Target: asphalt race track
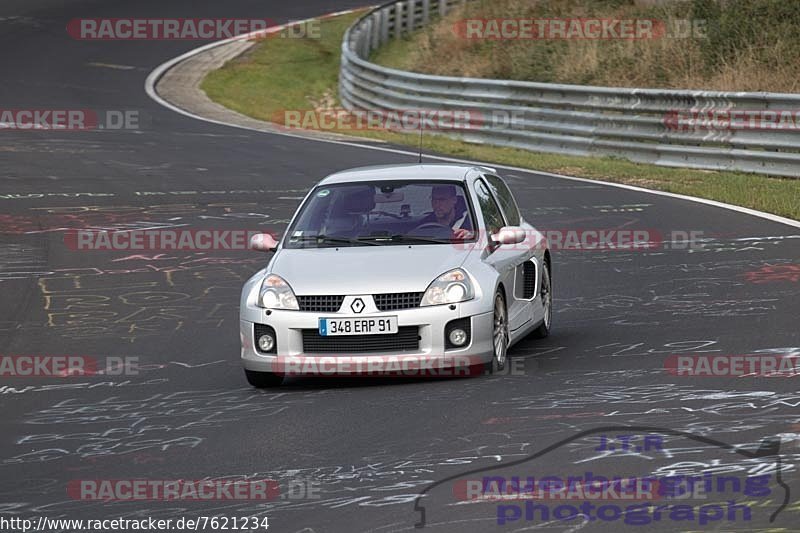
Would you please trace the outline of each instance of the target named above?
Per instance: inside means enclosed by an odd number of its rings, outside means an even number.
[[[640,229],[665,239],[651,251],[554,251],[555,329],[549,339],[524,341],[511,350],[513,374],[457,379],[292,379],[274,392],[249,388],[239,363],[238,300],[242,283],[269,259],[259,252],[76,252],[64,245],[69,228],[146,226],[282,230],[306,190],[327,173],[354,166],[414,161],[407,155],[248,131],[194,120],[159,106],[144,93],[144,79],[158,65],[204,42],[84,42],[71,39],[64,28],[75,17],[266,17],[282,22],[362,5],[343,0],[191,2],[11,0],[0,5],[0,109],[133,109],[144,118],[139,130],[74,132],[0,130],[0,355],[71,355],[139,358],[139,373],[120,376],[0,378],[0,512],[4,518],[171,518],[209,516],[267,516],[272,531],[411,531],[420,520],[418,495],[425,491],[425,527],[435,532],[538,529],[604,531],[637,528],[618,519],[528,520],[525,514],[498,526],[495,505],[452,505],[453,475],[503,475],[510,461],[518,461],[516,474],[566,477],[575,473],[750,476],[769,475],[769,494],[750,495],[751,521],[678,522],[665,516],[646,527],[655,530],[797,530],[800,492],[797,475],[800,416],[796,377],[684,377],[664,371],[668,355],[800,354],[800,229],[721,208],[599,184],[506,170],[525,217],[537,227],[559,229]],[[278,481],[282,495],[271,501],[83,501],[66,490],[72,480],[262,479]],[[636,448],[606,452],[594,450],[603,435],[631,435]],[[674,231],[702,233],[691,249],[670,241]],[[644,437],[658,436],[664,445],[644,450]]]

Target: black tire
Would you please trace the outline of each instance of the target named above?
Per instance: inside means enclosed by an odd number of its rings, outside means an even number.
[[[495,317],[494,315],[493,343],[495,347],[492,360],[485,364],[485,373],[490,374],[504,370],[508,362],[508,357],[507,353],[509,340],[508,323],[508,316],[505,298],[501,289],[498,289],[495,294],[494,301]],[[497,334],[498,320],[503,323],[501,327],[504,331],[503,332],[502,358],[498,361],[498,350],[496,342],[497,338]]]
[[[245,373],[248,383],[252,386],[258,388],[266,388],[277,387],[281,385],[284,379],[283,375],[266,372],[251,371],[245,369]]]
[[[544,318],[538,328],[531,333],[536,338],[545,338],[549,336],[552,326],[552,281],[550,273],[550,267],[548,263],[544,261],[544,268],[542,272],[542,281],[540,291],[540,300],[543,305],[547,305]]]

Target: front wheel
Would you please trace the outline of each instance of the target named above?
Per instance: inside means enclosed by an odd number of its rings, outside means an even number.
[[[499,288],[495,295],[494,302],[493,325],[493,358],[487,369],[488,373],[504,370],[507,363],[507,353],[509,341],[508,320],[506,304],[502,291]]]
[[[540,299],[543,311],[543,317],[541,325],[533,332],[534,337],[539,338],[546,338],[550,333],[552,322],[552,285],[549,264],[545,262],[542,273],[542,277],[540,293]]]
[[[252,386],[258,388],[264,388],[277,387],[281,385],[284,378],[282,375],[273,373],[253,371],[245,369],[245,373],[248,383]]]

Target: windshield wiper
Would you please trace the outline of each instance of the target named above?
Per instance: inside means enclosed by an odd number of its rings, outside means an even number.
[[[357,238],[361,242],[365,242],[361,240],[367,239],[375,241],[394,242],[407,242],[442,244],[451,244],[453,241],[449,239],[446,240],[442,239],[438,239],[430,237],[401,234],[395,234],[393,235],[379,235]]]
[[[380,245],[379,243],[367,241],[363,241],[359,239],[346,238],[340,237],[335,237],[323,235],[306,235],[304,236],[291,237],[289,242],[309,242],[313,241],[319,243],[347,244],[356,245],[364,244],[375,245]]]

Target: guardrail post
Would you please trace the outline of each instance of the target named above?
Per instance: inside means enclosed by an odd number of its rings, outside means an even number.
[[[422,25],[423,27],[428,25],[430,21],[430,0],[422,0]]]
[[[381,24],[380,28],[380,44],[383,44],[387,42],[389,38],[389,10],[390,8],[380,9]]]
[[[439,14],[442,18],[446,15],[447,11],[447,0],[438,0],[438,4]]]
[[[382,11],[377,11],[372,14],[372,18],[373,24],[371,33],[370,38],[370,50],[376,50],[380,45],[380,40],[382,28]]]
[[[413,17],[413,13],[411,11],[412,7],[411,0],[397,3],[398,13],[397,18],[397,31],[395,37],[399,38],[410,31],[410,22]]]
[[[366,20],[366,25],[365,30],[362,34],[359,40],[359,46],[360,54],[362,58],[369,58],[370,52],[370,48],[371,35],[373,31],[373,19],[371,18]]]

